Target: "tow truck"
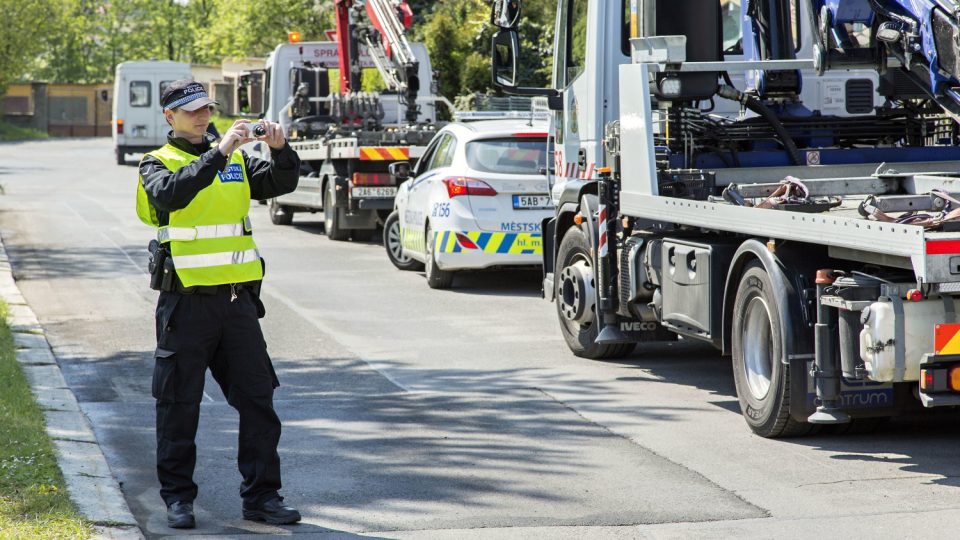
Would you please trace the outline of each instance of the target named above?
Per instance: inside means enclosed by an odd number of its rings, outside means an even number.
[[[500,29],[493,39],[494,81],[507,93],[543,96],[554,114],[550,134],[556,147],[556,182],[562,186],[555,216],[543,224],[544,296],[555,303],[561,333],[573,354],[592,359],[622,357],[651,342],[681,339],[707,342],[730,357],[741,411],[749,428],[762,437],[802,436],[829,424],[868,424],[910,408],[960,405],[960,328],[956,316],[960,282],[960,143],[956,121],[960,101],[958,8],[950,1],[862,0],[558,0],[552,88],[528,88],[518,80],[520,0],[495,0],[490,19]]]
[[[425,46],[408,42],[404,33],[412,21],[412,13],[407,3],[395,0],[336,0],[336,42],[300,42],[298,33],[291,33],[291,42],[278,46],[268,58],[265,71],[246,73],[241,79],[240,88],[263,87],[264,118],[280,123],[304,165],[298,188],[294,192],[268,201],[271,220],[276,225],[291,225],[295,212],[324,212],[326,237],[333,240],[369,240],[392,209],[397,189],[395,176],[388,171],[393,163],[415,164],[438,128],[437,104],[453,105],[433,94],[432,69]],[[363,67],[376,67],[388,89],[381,93],[361,92]],[[328,68],[339,67],[339,93],[331,93]]]

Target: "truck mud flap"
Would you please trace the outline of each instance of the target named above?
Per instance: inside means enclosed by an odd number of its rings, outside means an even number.
[[[618,317],[620,330],[626,337],[635,342],[652,342],[677,341],[677,334],[669,330],[658,322],[646,321],[638,321],[621,317]]]

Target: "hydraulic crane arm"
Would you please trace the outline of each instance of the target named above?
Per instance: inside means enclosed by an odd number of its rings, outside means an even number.
[[[405,0],[336,0],[337,14],[337,35],[340,69],[341,93],[357,91],[360,85],[359,42],[365,45],[388,89],[401,93],[406,107],[405,118],[410,123],[416,122],[419,114],[417,99],[420,87],[419,76],[419,63],[412,51],[404,33],[412,22],[412,10]],[[368,23],[357,24],[365,10]]]

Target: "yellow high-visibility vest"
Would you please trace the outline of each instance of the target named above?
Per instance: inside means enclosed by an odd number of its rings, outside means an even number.
[[[230,157],[227,168],[220,172],[212,184],[200,191],[185,208],[170,212],[167,226],[160,225],[155,208],[150,204],[143,186],[143,178],[139,178],[136,207],[138,217],[146,224],[157,228],[159,242],[170,244],[170,249],[177,275],[184,286],[205,286],[249,282],[263,279],[263,271],[260,256],[253,238],[248,214],[250,205],[250,188],[242,154],[236,150]],[[168,144],[146,154],[160,160],[169,171],[174,172],[196,160],[196,156]]]

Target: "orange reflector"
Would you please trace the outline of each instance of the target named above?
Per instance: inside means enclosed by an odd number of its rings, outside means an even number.
[[[409,147],[361,147],[359,159],[362,161],[404,161],[409,159],[410,153]]]
[[[582,215],[578,214],[576,214],[573,219],[573,220],[576,225],[580,225],[583,223],[584,219]]]
[[[608,167],[600,167],[596,169],[599,174],[610,174],[612,171],[612,169]]]
[[[952,367],[949,371],[949,375],[948,382],[950,390],[956,392],[960,391],[960,366],[956,367]]]
[[[940,355],[945,355],[960,354],[960,324],[939,324],[935,326],[935,354]]]
[[[296,31],[292,32],[288,32],[288,39],[290,43],[298,43],[301,41],[302,37],[301,33]]]

